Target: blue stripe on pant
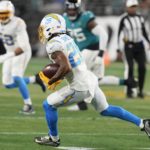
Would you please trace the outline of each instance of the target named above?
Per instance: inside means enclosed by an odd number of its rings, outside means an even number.
[[[47,103],[47,101],[46,99],[43,103],[43,107],[45,112],[45,115],[49,129],[49,135],[56,136],[58,135],[58,131],[57,127],[58,117],[57,109]]]
[[[105,110],[101,112],[101,115],[105,116],[109,116],[119,118],[123,120],[125,120],[133,123],[138,126],[140,125],[141,121],[141,119],[135,115],[129,112],[121,107],[110,105],[109,106],[109,107]]]

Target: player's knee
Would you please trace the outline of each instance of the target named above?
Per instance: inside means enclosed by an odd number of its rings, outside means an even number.
[[[110,106],[107,107],[107,108],[100,112],[100,113],[102,116],[106,116],[110,113],[109,108]]]
[[[4,83],[4,87],[8,89],[11,89],[11,85],[5,85]]]
[[[47,100],[44,100],[43,105],[43,107],[46,113],[47,109],[49,111],[55,111],[57,109],[55,108],[51,105],[48,104]]]
[[[10,87],[11,89],[11,86],[13,83],[12,79],[5,77],[3,77],[2,80],[2,84],[4,87],[9,89]]]
[[[47,100],[44,100],[43,105],[44,110],[47,110],[49,106],[49,103],[48,105]]]
[[[17,76],[14,76],[13,79],[16,84],[19,84],[21,81],[21,77]]]
[[[11,89],[15,87],[15,84],[13,83],[7,84],[9,83],[5,83],[3,84],[5,88],[10,89]]]

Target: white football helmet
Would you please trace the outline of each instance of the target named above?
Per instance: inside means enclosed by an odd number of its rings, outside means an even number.
[[[79,15],[82,11],[81,0],[66,0],[65,4],[66,6],[66,11],[69,18],[69,19],[73,21],[77,19]]]
[[[5,1],[0,1],[0,22],[3,23],[7,23],[14,15],[15,10],[14,6],[11,1],[3,0]]]
[[[40,41],[43,43],[47,42],[50,37],[51,39],[51,36],[58,33],[58,34],[61,33],[66,33],[66,24],[64,19],[61,15],[57,14],[52,14],[54,13],[50,14],[49,14],[44,17],[41,22],[38,30],[39,36]]]

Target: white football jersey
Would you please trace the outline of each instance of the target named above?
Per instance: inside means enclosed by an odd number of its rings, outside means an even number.
[[[3,42],[7,52],[12,51],[13,51],[18,47],[22,48],[22,50],[28,52],[26,51],[31,51],[31,47],[30,47],[28,35],[26,30],[26,26],[25,22],[20,18],[15,16],[11,19],[11,21],[6,24],[0,24],[0,40],[1,38]]]
[[[61,51],[65,54],[69,61],[72,68],[72,72],[66,75],[66,78],[69,83],[71,88],[76,90],[79,91],[89,91],[91,95],[92,99],[93,97],[95,88],[98,83],[97,78],[93,73],[88,70],[87,69],[84,59],[82,57],[79,49],[71,37],[65,34],[63,34],[53,38],[48,42],[47,41],[46,49],[48,54],[51,60],[51,54],[56,51]]]

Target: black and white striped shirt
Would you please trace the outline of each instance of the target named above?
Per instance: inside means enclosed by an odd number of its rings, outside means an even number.
[[[150,41],[146,32],[145,26],[144,19],[141,15],[137,14],[133,16],[128,15],[128,13],[125,13],[122,17],[120,21],[118,33],[118,44],[120,41],[120,35],[122,31],[123,33],[123,40],[126,42],[132,42],[137,43],[142,41],[143,40],[143,36],[150,44]]]

